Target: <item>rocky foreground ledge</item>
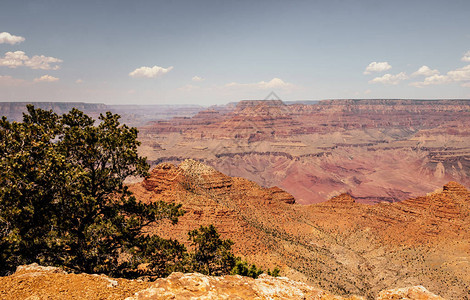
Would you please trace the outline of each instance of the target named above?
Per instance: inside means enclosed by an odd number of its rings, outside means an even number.
[[[26,299],[30,300],[53,299],[124,299],[129,300],[172,299],[276,299],[347,300],[366,299],[359,296],[351,296],[347,298],[336,296],[322,290],[303,283],[297,282],[284,277],[273,277],[263,274],[257,279],[248,278],[237,275],[216,277],[208,276],[196,273],[173,273],[169,277],[159,279],[154,282],[146,282],[137,280],[115,279],[103,275],[89,274],[68,274],[59,268],[39,266],[35,264],[18,267],[16,272],[10,276],[0,277],[0,299]],[[410,300],[443,299],[442,297],[432,294],[421,286],[387,290],[379,293],[376,300],[390,300],[395,299]]]

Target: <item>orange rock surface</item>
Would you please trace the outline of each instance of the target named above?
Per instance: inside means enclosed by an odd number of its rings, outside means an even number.
[[[279,299],[344,300],[360,300],[365,298],[356,296],[345,297],[337,296],[304,283],[294,281],[287,278],[276,278],[263,274],[257,279],[239,276],[227,276],[215,277],[194,273],[173,273],[169,277],[158,279],[154,282],[143,282],[135,280],[128,280],[93,274],[68,274],[60,269],[51,267],[44,267],[34,264],[25,266],[20,266],[14,274],[0,278],[0,299],[26,299],[30,300],[55,299],[124,299],[128,300],[199,299],[244,299],[248,300]],[[431,300],[444,299],[427,291],[424,287],[418,286],[380,292],[377,299],[384,300],[400,299],[421,300]]]
[[[186,213],[175,226],[166,223],[147,229],[166,237],[176,238],[187,245],[187,232],[203,225],[214,224],[224,238],[229,238],[235,242],[234,249],[237,254],[264,268],[281,267],[281,274],[296,280],[304,281],[339,295],[360,295],[372,300],[382,290],[407,286],[424,285],[432,292],[437,293],[448,299],[464,299],[470,292],[470,193],[464,186],[451,181],[441,189],[424,196],[393,203],[382,203],[371,205],[359,203],[350,194],[342,194],[322,203],[304,206],[293,203],[292,196],[278,188],[264,188],[246,179],[227,176],[194,160],[186,160],[178,166],[162,164],[153,169],[149,178],[129,188],[143,201],[155,201],[160,200],[182,204]]]

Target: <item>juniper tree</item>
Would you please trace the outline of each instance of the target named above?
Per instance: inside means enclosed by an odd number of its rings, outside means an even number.
[[[236,259],[231,250],[233,243],[230,239],[225,240],[221,239],[219,234],[213,225],[206,226],[201,226],[197,229],[190,231],[188,234],[191,245],[194,249],[194,253],[192,255],[192,267],[194,271],[208,275],[216,275],[218,276],[226,274],[230,274],[235,265]]]
[[[179,206],[162,202],[146,204],[136,201],[123,182],[130,176],[146,176],[149,167],[144,158],[138,155],[137,129],[120,124],[118,115],[109,112],[99,117],[99,124],[95,125],[93,119],[75,108],[63,116],[29,106],[22,122],[9,122],[4,116],[0,122],[0,269],[4,273],[20,264],[35,262],[64,266],[77,271],[119,274],[123,268],[135,267],[135,256],[141,257],[140,262],[150,262],[151,256],[142,254],[151,239],[154,243],[152,250],[170,246],[182,250],[180,244],[144,235],[142,229],[159,220],[168,219],[175,223],[183,213]]]

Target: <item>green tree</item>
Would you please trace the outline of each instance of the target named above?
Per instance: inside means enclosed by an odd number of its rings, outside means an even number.
[[[256,278],[265,271],[253,264],[251,264],[234,255],[231,249],[233,243],[230,239],[225,240],[221,239],[216,229],[213,225],[206,226],[201,226],[197,229],[193,230],[188,233],[190,242],[195,252],[190,254],[191,262],[189,271],[202,273],[203,274],[217,276],[230,274],[234,275],[238,275]],[[272,270],[266,270],[267,274],[275,277],[279,276],[280,271],[277,267]]]
[[[255,264],[251,264],[251,265],[247,262],[242,260],[241,258],[237,257],[235,267],[231,270],[231,274],[234,275],[238,275],[256,278],[260,275],[264,273],[266,273],[271,276],[276,277],[280,276],[279,275],[280,271],[278,267],[275,267],[272,271],[268,269],[266,272],[262,269],[261,268],[257,268]]]
[[[249,277],[256,278],[263,273],[263,269],[258,269],[253,263],[251,266],[245,261],[240,260],[242,259],[237,259],[236,263],[234,267],[231,271],[232,276],[233,275],[239,275]]]
[[[123,182],[130,176],[146,176],[149,167],[145,159],[137,155],[137,130],[120,124],[118,115],[107,113],[99,117],[99,124],[95,127],[93,119],[76,109],[62,116],[29,106],[22,122],[10,122],[3,118],[0,122],[0,269],[5,272],[20,264],[35,262],[65,266],[73,270],[91,273],[96,272],[119,275],[125,268],[135,267],[138,261],[149,262],[152,256],[144,254],[169,251],[165,247],[176,248],[176,254],[184,250],[178,243],[144,235],[143,228],[162,219],[170,219],[174,224],[183,213],[180,206],[161,202],[146,204],[136,201]],[[161,272],[161,268],[153,267],[148,272]]]
[[[192,256],[192,265],[193,271],[208,275],[221,276],[219,275],[229,274],[235,265],[236,259],[231,250],[233,243],[231,240],[222,240],[216,229],[213,225],[206,226],[208,227],[202,226],[198,229],[193,230],[188,233],[191,245],[194,249]]]

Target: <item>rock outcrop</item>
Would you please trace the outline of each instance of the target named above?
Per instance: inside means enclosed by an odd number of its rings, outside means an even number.
[[[300,299],[323,300],[360,300],[365,298],[354,296],[345,298],[333,295],[320,289],[310,286],[306,284],[280,277],[276,278],[263,274],[257,279],[248,278],[237,275],[231,276],[212,277],[196,273],[189,274],[177,273],[173,273],[167,278],[157,279],[150,288],[137,293],[132,297],[126,298],[126,300],[152,300],[175,299],[254,299]]]
[[[421,286],[415,286],[413,287],[401,288],[382,291],[378,294],[377,300],[394,300],[398,299],[403,300],[416,300],[420,299],[425,300],[443,300],[445,299],[428,291],[427,291],[425,287]]]
[[[283,277],[276,278],[263,274],[258,279],[254,279],[237,275],[216,277],[208,276],[196,273],[172,273],[169,277],[158,279],[154,282],[146,282],[116,278],[93,274],[69,274],[57,268],[34,265],[20,266],[14,274],[0,278],[0,299],[26,299],[30,300],[53,299],[106,299],[110,300],[119,299],[133,300],[194,299],[235,299],[258,300],[279,299],[344,300],[359,300],[365,298],[357,296],[342,297],[334,295],[321,289]],[[431,300],[444,299],[429,292],[422,286],[383,291],[379,293],[377,300],[393,300],[397,299],[416,300]]]
[[[0,299],[25,299],[32,300],[55,299],[124,299],[150,286],[149,282],[142,282],[117,278],[112,278],[103,275],[89,274],[69,274],[61,269],[54,267],[46,267],[35,264],[19,266],[14,274],[8,276],[0,277]]]

